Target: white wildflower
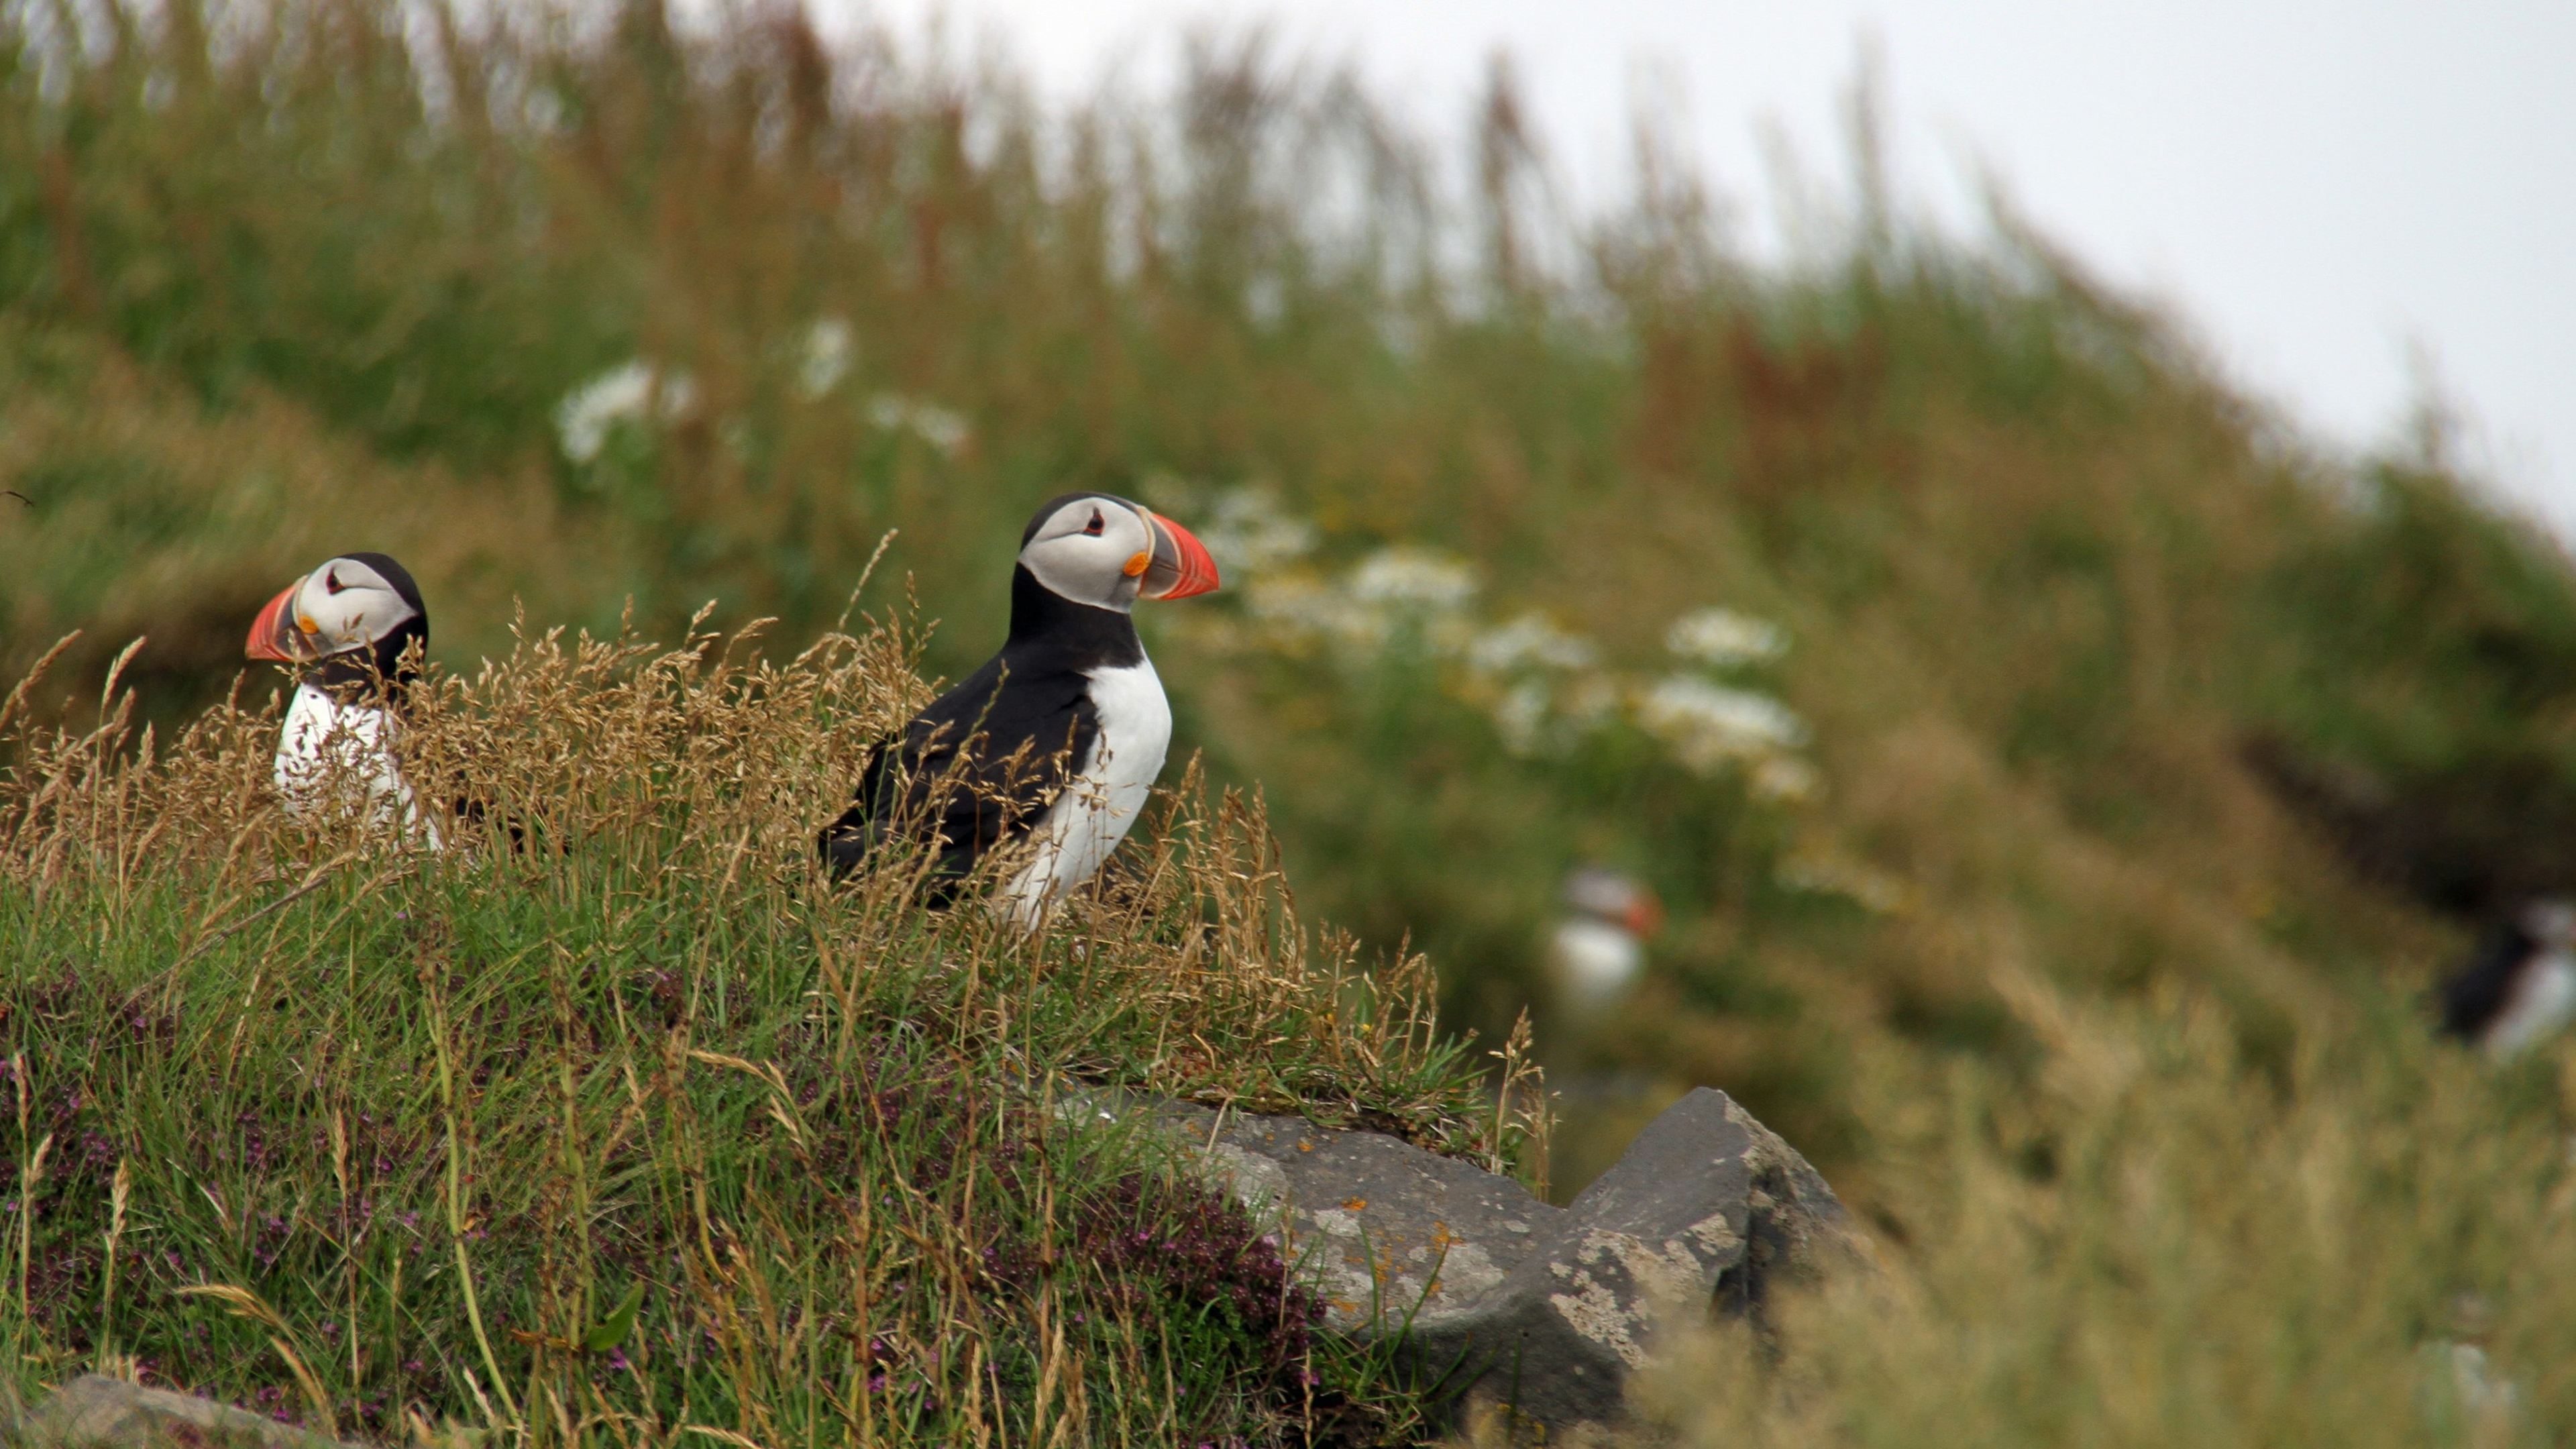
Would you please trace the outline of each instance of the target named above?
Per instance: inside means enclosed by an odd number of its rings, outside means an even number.
[[[1539,754],[1550,744],[1548,726],[1552,703],[1548,686],[1541,680],[1533,678],[1520,681],[1493,702],[1490,714],[1502,744],[1512,754],[1526,756]]]
[[[1340,577],[1328,580],[1305,571],[1265,576],[1255,574],[1244,592],[1245,609],[1277,644],[1296,649],[1321,638],[1349,655],[1364,657],[1380,652],[1401,632],[1418,637],[1436,653],[1449,654],[1463,647],[1468,623],[1463,607],[1477,586],[1470,566],[1446,556],[1403,547],[1382,549]]]
[[[590,463],[601,454],[612,429],[620,423],[639,423],[654,415],[666,420],[682,415],[695,406],[695,384],[686,372],[664,375],[656,365],[637,358],[603,372],[568,393],[556,409],[555,422],[563,453],[575,463]]]
[[[1286,314],[1287,290],[1285,282],[1276,275],[1264,274],[1255,277],[1246,285],[1244,298],[1245,314],[1256,326],[1265,330],[1276,327]]]
[[[1287,513],[1272,490],[1256,485],[1225,491],[1204,507],[1206,523],[1194,530],[1227,578],[1249,578],[1293,564],[1311,554],[1320,539],[1314,524]]]
[[[942,454],[953,456],[965,445],[971,435],[968,424],[961,414],[932,402],[902,394],[887,392],[871,396],[867,406],[867,416],[874,425],[887,432],[910,431]]]
[[[1785,630],[1776,624],[1722,607],[1711,607],[1680,616],[1669,626],[1665,638],[1667,648],[1676,655],[1722,668],[1733,668],[1770,661],[1786,653],[1789,641]]]
[[[1799,747],[1806,740],[1806,726],[1784,703],[1768,695],[1714,684],[1695,676],[1675,674],[1660,679],[1637,699],[1638,724],[1671,747],[1685,766],[1705,774],[1731,763],[1753,761]]]
[[[2420,1412],[2436,1433],[2430,1437],[2451,1442],[2502,1443],[2514,1441],[2523,1406],[2521,1386],[2497,1367],[2481,1345],[2439,1337],[2421,1344],[2417,1350],[2422,1377],[2418,1386]]]
[[[848,321],[835,315],[813,321],[805,331],[798,368],[798,385],[808,398],[819,398],[828,393],[848,375],[856,356],[856,342],[854,330]]]
[[[1242,593],[1247,613],[1266,627],[1265,632],[1276,641],[1297,646],[1320,639],[1344,646],[1371,649],[1383,643],[1391,625],[1383,611],[1359,603],[1341,586],[1306,573],[1255,577]]]
[[[2510,1421],[2519,1407],[2521,1397],[2519,1385],[2495,1369],[2483,1348],[2473,1344],[2456,1342],[2448,1345],[2451,1371],[2458,1400],[2462,1408],[2480,1419]]]
[[[1525,612],[1505,624],[1478,632],[1467,645],[1467,661],[1473,669],[1489,674],[1507,674],[1527,669],[1578,670],[1588,668],[1597,661],[1599,649],[1589,639],[1562,629],[1540,612]]]
[[[1471,600],[1479,587],[1472,565],[1449,554],[1405,546],[1391,546],[1375,552],[1352,571],[1343,587],[1358,601],[1391,609],[1436,614],[1457,613]]]

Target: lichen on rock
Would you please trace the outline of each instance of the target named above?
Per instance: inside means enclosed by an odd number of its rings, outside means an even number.
[[[1704,1087],[1686,1096],[1648,1126],[1618,1163],[1564,1209],[1543,1202],[1513,1181],[1374,1132],[1321,1128],[1296,1117],[1245,1115],[1179,1103],[1154,1108],[1257,1221],[1274,1225],[1284,1253],[1324,1300],[1327,1330],[1360,1338],[1400,1337],[1423,1379],[1472,1412],[1496,1407],[1558,1432],[1617,1419],[1628,1375],[1647,1363],[1660,1328],[1677,1318],[1720,1312],[1758,1315],[1776,1279],[1814,1274],[1849,1241],[1843,1211],[1824,1180],[1789,1146],[1722,1093]]]

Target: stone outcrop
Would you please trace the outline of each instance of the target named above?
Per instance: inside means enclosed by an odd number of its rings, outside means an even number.
[[[1628,1375],[1644,1363],[1658,1328],[1678,1315],[1759,1314],[1766,1294],[1784,1278],[1813,1274],[1850,1246],[1842,1209],[1823,1179],[1792,1149],[1722,1093],[1699,1088],[1654,1120],[1613,1168],[1563,1209],[1544,1202],[1509,1180],[1375,1132],[1320,1129],[1300,1118],[1222,1114],[1204,1107],[1162,1106],[1156,1115],[1191,1141],[1239,1202],[1281,1231],[1284,1249],[1324,1299],[1330,1329],[1364,1337],[1401,1336],[1417,1369],[1470,1412],[1499,1407],[1557,1433],[1617,1419]]]
[[[350,1449],[332,1439],[246,1411],[180,1393],[146,1388],[114,1378],[86,1374],[50,1395],[5,1436],[13,1449]]]

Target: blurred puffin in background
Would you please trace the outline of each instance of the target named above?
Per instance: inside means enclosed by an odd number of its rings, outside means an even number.
[[[2495,1057],[2510,1056],[2556,1033],[2576,1015],[2576,903],[2555,896],[2529,901],[2508,920],[2496,927],[2473,955],[2441,988],[2444,1033],[2474,1043]]]
[[[398,824],[416,844],[441,845],[435,828],[419,810],[393,749],[408,688],[417,679],[428,642],[428,618],[417,584],[402,565],[381,552],[338,555],[282,590],[258,614],[247,639],[247,657],[286,665],[299,675],[275,755],[274,780],[291,814],[307,820],[337,804],[357,808],[367,820]]]
[[[1563,897],[1569,912],[1551,934],[1548,963],[1559,1003],[1580,1019],[1597,1016],[1626,993],[1644,965],[1644,943],[1662,926],[1663,912],[1659,900],[1644,884],[1621,872],[1598,866],[1584,866],[1568,874]]]
[[[1190,532],[1135,502],[1107,493],[1072,493],[1042,505],[1025,529],[1013,573],[1009,633],[1001,651],[869,754],[853,804],[820,836],[820,848],[832,878],[847,876],[890,836],[920,841],[935,853],[933,902],[945,903],[982,858],[999,847],[1027,843],[1032,853],[1001,889],[994,908],[1033,931],[1053,904],[1091,878],[1132,825],[1164,763],[1172,724],[1168,702],[1130,616],[1138,599],[1182,599],[1218,588],[1218,570],[1206,550]]]

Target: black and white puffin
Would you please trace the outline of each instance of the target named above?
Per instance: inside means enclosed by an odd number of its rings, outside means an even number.
[[[870,754],[852,806],[821,834],[820,847],[834,879],[850,873],[889,835],[921,841],[937,853],[935,896],[943,901],[988,852],[1026,843],[1030,857],[1000,890],[995,909],[1033,931],[1054,903],[1091,878],[1133,823],[1164,763],[1171,727],[1169,704],[1130,615],[1137,599],[1182,599],[1218,588],[1219,572],[1203,545],[1184,528],[1135,502],[1105,493],[1073,493],[1046,502],[1026,527],[1013,571],[1009,636],[998,653]]]
[[[2441,989],[2444,1033],[2472,1042],[2497,1057],[2510,1056],[2558,1031],[2576,1016],[2576,904],[2560,898],[2545,898],[2526,903],[2511,919],[2500,924]]]
[[[426,609],[414,579],[401,564],[381,552],[338,555],[285,588],[260,611],[246,640],[248,657],[287,665],[298,674],[298,686],[288,708],[275,758],[275,783],[290,812],[304,819],[345,808],[380,824],[395,824],[417,844],[440,845],[437,829],[419,809],[394,751],[400,713],[429,641]]]
[[[1661,927],[1664,911],[1652,890],[1632,877],[1600,866],[1583,866],[1568,874],[1563,897],[1568,910],[1551,935],[1548,957],[1559,1003],[1577,1018],[1594,1018],[1625,995],[1645,963],[1645,944]]]

